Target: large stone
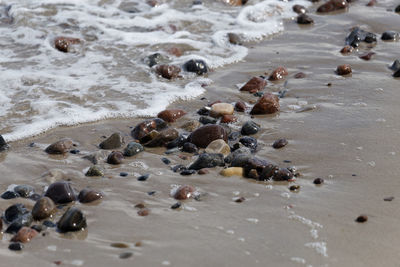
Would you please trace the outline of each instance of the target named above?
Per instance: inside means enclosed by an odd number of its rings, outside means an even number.
[[[226,168],[222,170],[221,170],[220,174],[227,177],[234,176],[243,176],[243,168],[241,167],[228,167],[230,168]]]
[[[82,212],[82,211],[75,207],[70,207],[64,214],[60,219],[57,224],[58,229],[62,232],[78,231],[82,230],[87,227],[86,220],[86,219]]]
[[[224,160],[227,163],[231,163],[231,166],[235,166],[240,167],[244,165],[240,162],[246,161],[249,157],[250,159],[252,152],[250,148],[244,146],[235,150],[228,155]]]
[[[157,130],[158,131],[163,129],[167,127],[167,125],[165,121],[159,118],[148,120],[147,120],[140,123],[133,129],[131,133],[132,137],[139,140],[145,136],[153,130]]]
[[[317,12],[324,13],[331,12],[343,9],[348,8],[349,5],[347,1],[345,0],[331,0],[327,2],[319,7],[318,6]]]
[[[226,131],[222,126],[218,125],[204,125],[196,130],[190,134],[188,138],[188,142],[194,143],[197,147],[203,148],[207,147],[211,142],[218,139],[223,139],[226,143],[227,139],[227,135]]]
[[[171,122],[170,123],[174,122],[178,119],[186,114],[187,114],[184,110],[178,109],[167,109],[169,110],[165,110],[159,113],[158,113],[157,117],[162,119],[167,122]]]
[[[243,86],[240,89],[240,91],[247,91],[251,93],[255,93],[264,89],[267,84],[267,82],[264,78],[260,77],[253,77]]]
[[[56,182],[50,185],[47,190],[45,194],[45,196],[50,198],[51,199],[57,204],[63,204],[72,202],[76,200],[76,196],[74,191],[70,183],[62,181],[63,182]]]
[[[5,222],[10,223],[14,222],[15,221],[21,221],[23,216],[27,214],[29,214],[29,210],[22,204],[21,203],[17,203],[17,204],[12,205],[5,210],[4,214],[4,218]]]
[[[219,153],[224,155],[225,156],[229,155],[231,151],[229,146],[225,141],[221,139],[218,139],[213,141],[206,147],[205,152],[212,154],[213,153]]]
[[[34,220],[41,220],[45,219],[49,217],[56,211],[56,207],[53,201],[48,197],[42,197],[36,202],[32,210],[32,215]]]
[[[202,169],[203,168],[212,168],[218,166],[224,166],[224,158],[222,154],[218,154],[214,153],[213,154],[207,153],[202,153],[189,167],[189,169],[198,170]]]
[[[111,136],[99,144],[99,147],[102,149],[116,149],[121,147],[124,141],[120,133],[113,133]]]
[[[272,114],[280,110],[279,99],[277,96],[270,93],[267,93],[263,95],[253,107],[250,113],[250,114],[254,115],[259,114]]]
[[[244,135],[251,135],[255,134],[259,131],[260,127],[260,125],[259,125],[253,121],[248,121],[242,126],[241,130],[241,134]]]
[[[68,152],[73,146],[73,143],[71,139],[62,139],[48,146],[45,150],[48,154],[64,154]]]

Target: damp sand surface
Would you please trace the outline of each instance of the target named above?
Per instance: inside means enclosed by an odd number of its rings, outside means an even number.
[[[36,138],[11,143],[12,150],[1,154],[2,183],[0,188],[3,192],[11,184],[31,184],[41,193],[53,178],[69,180],[77,190],[89,187],[103,191],[106,196],[102,202],[96,205],[75,204],[85,212],[88,223],[87,231],[69,235],[60,234],[50,229],[26,245],[21,254],[7,250],[10,237],[4,233],[0,250],[3,262],[20,266],[36,265],[51,266],[57,261],[66,266],[201,266],[396,266],[400,248],[400,242],[397,237],[400,214],[398,202],[399,145],[397,141],[400,129],[398,99],[398,82],[387,67],[396,59],[399,43],[378,41],[377,45],[346,56],[339,54],[346,36],[352,27],[358,25],[369,31],[379,34],[398,24],[400,18],[389,12],[376,11],[360,2],[355,4],[346,12],[324,16],[311,14],[316,22],[314,26],[300,27],[293,21],[285,22],[286,31],[258,44],[247,44],[251,49],[245,61],[217,69],[207,76],[214,81],[203,95],[194,101],[174,103],[170,106],[183,108],[190,113],[171,126],[177,126],[191,118],[198,118],[195,111],[209,102],[220,100],[233,103],[239,99],[249,102],[257,100],[253,96],[238,92],[237,85],[245,82],[254,75],[262,75],[279,66],[286,66],[290,73],[285,82],[268,84],[266,91],[276,92],[286,89],[287,93],[281,101],[281,112],[277,115],[257,116],[253,119],[263,127],[256,137],[259,142],[258,156],[268,158],[283,166],[296,166],[302,175],[294,183],[258,182],[238,177],[221,177],[217,167],[205,175],[181,176],[173,172],[161,160],[162,156],[171,159],[171,165],[182,164],[187,165],[195,159],[188,154],[186,160],[179,158],[180,153],[164,155],[164,149],[149,149],[116,167],[100,162],[105,169],[104,178],[85,178],[84,173],[91,164],[81,156],[100,150],[96,147],[104,138],[115,132],[122,132],[127,142],[131,140],[130,131],[142,118],[106,121],[74,127],[58,128]],[[72,138],[78,145],[79,155],[49,156],[42,150],[49,144],[64,137]],[[200,193],[200,200],[185,200],[181,209],[173,210],[169,207],[177,202],[170,195],[171,187],[184,184],[194,185]],[[337,66],[346,63],[353,67],[353,74],[348,77],[337,76],[334,72]],[[271,148],[272,141],[284,136],[290,143],[279,151]],[[34,203],[28,200],[0,200],[0,207],[3,211],[12,203],[23,201],[30,208]],[[142,202],[151,210],[148,216],[140,217],[134,205]],[[377,54],[370,62],[359,59],[358,54],[371,50]],[[249,119],[249,115],[237,113],[239,122],[231,127],[238,129],[242,123]],[[354,221],[361,214],[366,214],[369,220],[361,224]],[[300,191],[295,193],[287,188],[292,184],[301,185]],[[313,185],[313,179],[322,177],[326,182],[319,186]],[[304,79],[293,79],[294,74],[301,71],[307,75]],[[137,181],[138,175],[151,174],[146,182]],[[117,242],[126,244],[127,248],[115,248],[110,245]],[[120,254],[126,252],[134,253],[129,258],[121,259]],[[233,202],[236,197],[245,197],[242,203]],[[127,172],[128,176],[120,177],[119,172]],[[394,196],[391,202],[382,199]]]

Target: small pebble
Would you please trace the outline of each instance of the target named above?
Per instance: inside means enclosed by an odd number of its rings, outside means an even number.
[[[274,142],[272,146],[273,148],[278,149],[279,149],[287,145],[288,143],[288,141],[284,138],[280,139],[279,139]]]
[[[156,194],[156,191],[151,191],[147,192],[147,194],[151,196]]]
[[[244,197],[240,197],[236,199],[235,200],[236,203],[241,203],[245,201],[246,199]]]
[[[299,79],[307,77],[306,76],[306,74],[302,72],[298,72],[300,73],[296,73],[294,76],[294,78]]]
[[[300,24],[306,25],[309,24],[313,24],[314,22],[314,21],[311,17],[306,14],[300,14],[297,18],[297,23]]]
[[[180,175],[186,176],[191,175],[196,173],[196,170],[191,169],[187,169],[182,171],[181,170]]]
[[[47,220],[43,222],[43,225],[50,228],[55,228],[57,225],[54,223],[50,221]]]
[[[120,259],[125,259],[129,258],[133,256],[133,253],[131,252],[123,252],[125,253],[121,253],[119,256]]]
[[[342,76],[345,75],[351,74],[352,72],[351,66],[347,64],[343,64],[345,65],[339,65],[337,68],[336,72],[337,74]]]
[[[140,209],[142,209],[146,207],[144,203],[139,203],[134,206],[134,207]]]
[[[313,182],[314,184],[319,185],[325,182],[324,181],[322,178],[316,178]]]
[[[74,149],[69,151],[71,154],[79,154],[80,150],[77,149]]]
[[[139,181],[145,181],[149,178],[150,174],[145,174],[140,176],[136,179]]]
[[[292,191],[296,191],[300,190],[300,186],[298,185],[293,185],[289,187],[289,190]]]
[[[354,50],[354,48],[352,46],[348,45],[347,45],[343,47],[340,52],[343,54],[349,54],[353,52]]]
[[[17,198],[19,197],[18,193],[16,193],[12,191],[8,191],[4,192],[1,196],[2,199],[10,199]]]
[[[146,208],[143,208],[141,209],[136,213],[140,216],[148,216],[150,211],[150,210]]]
[[[174,172],[179,172],[183,170],[187,169],[186,166],[182,165],[183,164],[179,164],[173,167],[171,167],[171,170]]]
[[[364,54],[360,56],[359,57],[359,58],[367,61],[371,59],[373,55],[377,54],[373,52],[369,52]]]
[[[179,202],[176,203],[171,206],[171,209],[177,209],[181,207],[181,203]]]
[[[123,154],[119,151],[112,151],[107,158],[107,163],[115,165],[121,164],[124,158]]]
[[[388,201],[389,202],[395,199],[394,198],[393,196],[389,197],[384,198],[384,201]]]
[[[163,158],[161,159],[163,163],[167,165],[171,163],[171,161],[170,160],[166,158]]]
[[[11,244],[10,242],[9,248],[8,246],[9,250],[16,251],[21,251],[23,249],[23,245],[21,243],[17,242],[12,242]]]
[[[124,243],[111,243],[110,246],[116,248],[127,248],[130,246]]]
[[[184,200],[190,198],[193,194],[194,191],[195,193],[195,189],[193,186],[187,185],[183,185],[178,188],[173,196],[175,199],[180,200]]]
[[[204,175],[209,173],[209,170],[207,168],[203,168],[199,170],[198,173],[200,175]]]
[[[363,223],[367,221],[368,220],[368,216],[366,215],[361,215],[357,217],[355,221],[359,223]]]
[[[128,176],[128,173],[126,172],[120,172],[120,176],[123,177],[124,177]]]

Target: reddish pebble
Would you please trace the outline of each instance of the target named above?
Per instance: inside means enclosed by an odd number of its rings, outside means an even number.
[[[31,228],[27,227],[22,227],[18,232],[11,240],[13,242],[17,242],[26,243],[31,241],[38,233],[37,231]]]
[[[82,190],[81,190],[78,196],[79,201],[82,203],[88,203],[93,202],[99,200],[103,198],[103,193],[100,192],[95,190],[89,189],[84,189]]]
[[[373,6],[378,2],[376,0],[372,0],[368,2],[367,5],[368,6]]]
[[[267,81],[264,79],[260,77],[253,77],[243,86],[240,89],[240,91],[247,91],[251,93],[254,93],[263,90],[267,84]]]
[[[150,210],[146,208],[143,208],[141,209],[136,213],[140,216],[148,216],[150,211]]]
[[[164,78],[169,79],[177,78],[178,77],[181,70],[179,66],[173,65],[161,65],[156,67],[156,72]]]
[[[232,123],[237,121],[237,118],[233,115],[223,115],[221,119],[221,123]]]
[[[173,197],[178,200],[184,200],[190,198],[195,190],[196,189],[192,186],[188,185],[181,185],[176,191]]]
[[[240,101],[236,102],[236,103],[234,107],[235,111],[242,112],[244,112],[246,109],[246,105],[243,101]]]
[[[275,69],[269,77],[268,79],[271,81],[277,81],[282,79],[289,74],[286,68],[282,67],[277,67],[279,68]]]
[[[354,50],[354,48],[352,46],[348,45],[344,46],[341,50],[340,53],[345,54],[349,54],[353,52]]]
[[[57,37],[54,41],[55,48],[60,51],[66,53],[70,51],[70,46],[74,44],[78,44],[81,42],[80,39],[76,38],[62,37]]]
[[[258,114],[271,114],[276,112],[280,110],[279,99],[277,96],[270,93],[267,93],[263,95],[253,107],[250,113],[251,114],[253,115]]]
[[[204,175],[209,173],[209,170],[206,168],[202,168],[204,169],[200,169],[198,172],[199,175]]]
[[[364,54],[358,57],[361,59],[366,60],[370,60],[372,56],[376,54],[377,53],[371,52],[369,52]]]
[[[361,215],[356,218],[356,222],[361,223],[363,223],[367,221],[368,220],[368,216],[366,215]]]
[[[124,159],[124,158],[123,154],[119,151],[114,151],[110,154],[109,155],[107,159],[107,163],[115,165],[121,164],[123,159]]]
[[[322,178],[316,178],[313,182],[314,184],[319,185],[325,182],[324,181]]]
[[[306,76],[306,74],[302,72],[298,72],[300,73],[296,73],[294,76],[294,78],[299,79],[307,77]]]
[[[177,57],[183,56],[182,55],[182,51],[181,49],[176,47],[172,47],[173,48],[169,48],[167,51],[168,53],[176,56]]]
[[[317,12],[323,13],[330,12],[338,10],[347,8],[349,5],[347,1],[345,0],[331,0],[322,5],[317,9]]]
[[[184,110],[178,109],[168,109],[170,110],[165,110],[158,113],[157,117],[162,119],[167,122],[171,122],[170,123],[174,122],[178,119],[186,114],[187,114]]]
[[[341,65],[337,67],[336,73],[339,75],[347,75],[352,73],[352,70],[350,65],[346,64],[342,65]]]

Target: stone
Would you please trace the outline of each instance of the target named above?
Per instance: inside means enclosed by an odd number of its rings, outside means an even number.
[[[299,191],[300,189],[300,185],[293,185],[289,187],[289,190],[292,191]]]
[[[295,13],[299,14],[302,14],[307,13],[307,10],[304,6],[300,5],[296,5],[298,4],[294,5],[293,5],[292,9]]]
[[[279,149],[287,145],[288,143],[288,141],[284,138],[282,138],[277,140],[273,143],[272,147],[276,149]]]
[[[53,200],[55,204],[64,204],[72,202],[76,200],[76,196],[74,191],[70,183],[62,181],[63,182],[56,182],[51,184],[48,188],[44,196],[48,197]]]
[[[102,199],[104,196],[102,192],[91,189],[85,189],[81,190],[78,196],[79,202],[84,203],[89,203]]]
[[[148,134],[153,130],[155,130],[159,131],[167,127],[167,123],[163,120],[159,118],[148,120],[142,122],[135,126],[131,133],[132,137],[138,140],[139,140]]]
[[[172,162],[167,158],[163,157],[162,159],[161,157],[161,161],[165,164],[168,165]]]
[[[353,52],[354,50],[354,48],[352,46],[348,45],[347,45],[343,47],[340,52],[343,54],[349,54]]]
[[[228,33],[227,35],[229,43],[236,45],[241,45],[241,43],[242,45],[241,40],[238,34],[232,33]]]
[[[356,48],[357,47],[359,46],[361,42],[372,43],[376,43],[377,41],[376,36],[374,33],[368,32],[363,30],[356,26],[346,38],[346,44]]]
[[[376,53],[372,52],[367,52],[367,53],[360,55],[359,58],[367,61],[371,59]]]
[[[140,176],[136,179],[139,181],[146,181],[150,176],[150,174],[145,174]]]
[[[288,75],[288,72],[286,68],[282,67],[277,67],[279,68],[275,69],[269,77],[268,79],[271,81],[278,81],[284,79],[284,77]]]
[[[56,211],[56,207],[53,201],[53,200],[48,197],[43,197],[36,201],[36,202],[32,210],[32,213],[33,219],[38,221],[41,220],[48,218]]]
[[[387,31],[382,34],[381,39],[385,41],[394,41],[399,39],[399,33],[394,31]]]
[[[202,75],[208,72],[208,67],[206,63],[202,60],[195,60],[194,59],[187,61],[183,66],[183,68],[188,72],[193,72],[197,74],[198,75]]]
[[[208,146],[211,142],[217,139],[223,139],[226,143],[227,139],[227,133],[225,129],[221,126],[219,125],[205,125],[201,127],[200,127],[190,134],[187,140],[192,143],[196,145],[197,147],[204,148]]]
[[[169,79],[173,79],[179,77],[179,73],[181,72],[181,68],[179,66],[173,65],[160,65],[156,67],[156,72],[164,78]]]
[[[182,204],[179,202],[177,202],[171,206],[171,209],[176,209],[180,208]]]
[[[13,242],[9,244],[8,249],[14,251],[21,251],[23,249],[23,245],[21,243],[17,242]]]
[[[90,167],[86,173],[85,176],[92,177],[100,176],[104,176],[104,174],[103,170],[99,167],[95,165],[94,165]]]
[[[186,114],[187,114],[184,110],[178,109],[168,109],[170,110],[165,110],[158,113],[157,117],[162,119],[167,122],[171,123],[176,121],[178,119]]]
[[[393,75],[393,77],[397,77],[395,78],[400,77],[400,69],[396,71],[395,71]]]
[[[236,157],[243,157],[243,160],[247,160],[247,158],[251,157],[251,152],[252,152],[250,148],[244,146],[237,149],[232,152],[224,159],[225,163],[233,163],[234,160],[235,162]],[[230,165],[232,166],[236,166],[240,167],[244,165],[240,164],[240,160],[234,164]]]
[[[247,2],[247,0],[223,0],[223,2],[232,6],[239,6],[244,5],[245,2]]]
[[[187,169],[184,165],[180,164],[177,165],[172,167],[171,166],[171,170],[174,172],[179,172],[183,170]]]
[[[300,14],[297,18],[297,23],[300,24],[306,25],[309,24],[313,24],[314,22],[314,21],[309,15],[305,14]]]
[[[172,196],[176,199],[179,200],[184,200],[189,198],[192,197],[193,193],[195,192],[195,188],[193,186],[187,185],[183,185],[176,189]]]
[[[213,141],[206,147],[205,152],[211,154],[215,153],[217,154],[219,153],[225,156],[229,155],[231,151],[229,146],[225,141],[221,139],[218,139]]]
[[[55,48],[60,51],[65,53],[70,52],[71,52],[71,46],[73,45],[80,44],[81,42],[81,40],[77,38],[63,37],[57,37],[56,39],[55,37],[54,44]]]
[[[252,158],[251,158],[245,163],[243,167],[244,171],[244,175],[245,177],[263,181],[264,180],[269,180],[274,178],[275,172],[279,170],[278,166],[274,163],[268,160],[267,160],[254,157]]]
[[[153,67],[155,65],[159,64],[162,60],[163,58],[161,54],[160,53],[156,53],[151,55],[150,55],[144,59],[145,65],[146,63],[149,67]]]
[[[190,120],[186,122],[181,125],[180,128],[183,129],[188,132],[192,132],[198,128],[200,127],[201,123],[199,121],[195,120]]]
[[[396,71],[400,69],[400,62],[397,58],[389,68],[394,71]]]
[[[11,240],[11,242],[16,242],[27,243],[31,241],[32,239],[38,235],[38,232],[35,230],[31,228],[25,226],[24,228],[23,226]]]
[[[13,191],[8,191],[4,192],[1,196],[2,199],[11,199],[20,197],[19,194]]]
[[[127,146],[125,147],[123,155],[127,157],[135,156],[137,154],[143,151],[144,151],[144,149],[142,145],[136,142],[135,142],[131,141],[133,142],[129,142]]]
[[[259,125],[253,121],[248,121],[242,126],[241,130],[241,134],[244,135],[253,135],[257,133],[260,129],[260,125]]]
[[[280,168],[279,170],[275,171],[275,172],[272,177],[273,180],[276,181],[290,181],[294,179],[294,177],[293,173],[286,168]]]
[[[222,154],[210,153],[202,153],[204,154],[200,154],[198,158],[190,165],[188,169],[199,170],[203,168],[212,168],[218,166],[224,166],[224,158]]]
[[[204,125],[211,124],[215,124],[217,123],[217,119],[214,118],[209,116],[202,116],[199,118],[199,122]]]
[[[324,181],[322,178],[317,178],[315,179],[314,179],[313,183],[317,185],[319,185],[325,182]]]
[[[196,170],[190,169],[184,169],[186,170],[182,170],[180,173],[180,175],[186,176],[195,174],[196,172]]]
[[[397,13],[400,13],[400,5],[398,5],[395,9],[396,14]]]
[[[121,164],[124,158],[123,153],[119,151],[114,151],[110,153],[107,158],[107,163],[110,164],[116,165]]]
[[[363,223],[367,221],[368,220],[368,216],[366,215],[361,215],[357,217],[355,221],[359,223]]]
[[[228,167],[230,168],[226,168],[220,171],[220,174],[227,177],[234,176],[243,176],[243,168],[241,167]]]
[[[0,152],[3,151],[7,150],[9,147],[2,135],[0,135]]]
[[[277,96],[270,93],[266,93],[261,97],[260,98],[256,104],[255,104],[250,112],[250,114],[254,115],[261,114],[272,114],[279,111],[280,110],[279,99]]]
[[[71,139],[62,139],[48,146],[45,150],[48,154],[64,154],[68,152],[73,146],[73,143]]]
[[[187,142],[183,145],[182,150],[183,152],[192,153],[197,153],[198,151],[198,149],[196,145],[192,143],[188,142]]]
[[[16,221],[9,224],[9,225],[5,231],[5,233],[11,234],[15,234],[24,226],[20,221]],[[29,223],[25,223],[25,226],[29,226],[30,222]]]
[[[239,101],[237,102],[236,102],[234,107],[235,111],[240,112],[244,112],[246,109],[246,105],[243,101]]]
[[[174,140],[179,137],[179,132],[176,130],[172,128],[167,128],[162,130],[155,135],[151,135],[151,133],[156,132],[153,130],[149,135],[151,136],[151,140],[147,141],[149,142],[144,141],[144,139],[140,139],[140,140],[145,146],[150,147],[159,147],[166,146],[166,144]]]
[[[209,173],[209,169],[205,168],[201,168],[203,169],[198,170],[198,174],[200,175],[204,175]]]
[[[75,207],[71,207],[66,211],[60,219],[57,224],[58,229],[62,232],[78,231],[82,230],[87,227],[86,220],[86,219],[82,211]]]
[[[211,106],[211,114],[215,117],[219,117],[225,115],[232,115],[234,111],[234,106],[228,103],[216,103]]]
[[[186,143],[187,139],[185,136],[181,135],[178,136],[178,137],[170,142],[167,143],[166,146],[168,149],[172,149],[176,148],[181,147]]]
[[[21,203],[17,203],[17,204],[12,205],[5,210],[3,219],[4,219],[6,223],[11,223],[17,221],[21,221],[19,222],[26,221],[23,217],[28,214],[30,214],[29,210],[22,204]]]
[[[148,216],[150,212],[151,211],[147,208],[143,208],[141,209],[136,213],[140,216]]]
[[[240,138],[239,142],[245,146],[251,149],[252,152],[255,152],[257,148],[257,139],[253,137],[247,136],[243,136],[245,137]]]
[[[335,11],[348,8],[349,6],[348,2],[345,0],[331,0],[327,2],[319,7],[318,6],[317,12],[322,13],[332,12]]]
[[[99,147],[102,149],[116,149],[121,147],[124,142],[124,141],[120,133],[113,133],[111,136],[99,144]]]
[[[249,93],[253,93],[264,90],[265,86],[267,85],[267,81],[264,78],[260,77],[253,77],[243,86],[240,89],[240,91],[248,91]]]
[[[336,70],[336,72],[337,74],[342,76],[345,75],[351,74],[352,72],[351,66],[349,64],[345,64],[343,65],[339,65]]]
[[[223,115],[220,121],[222,123],[233,123],[237,121],[237,117],[236,117],[233,115]]]

